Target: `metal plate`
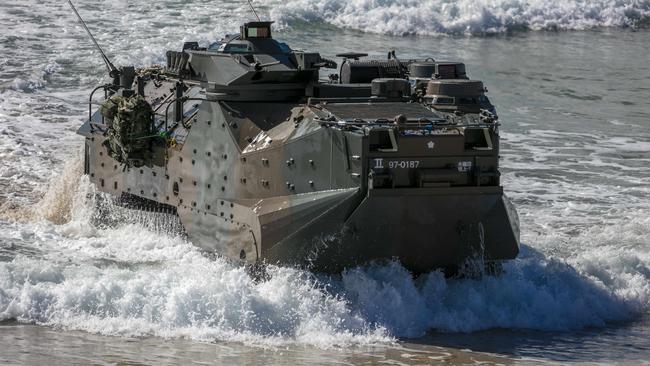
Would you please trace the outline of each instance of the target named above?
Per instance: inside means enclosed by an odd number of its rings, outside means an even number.
[[[385,119],[392,120],[398,115],[405,115],[408,119],[413,120],[424,118],[431,120],[442,119],[443,117],[419,104],[412,103],[392,102],[382,102],[380,103],[340,103],[328,104],[323,108],[325,109],[340,119],[347,120],[356,118],[373,120],[378,119]]]

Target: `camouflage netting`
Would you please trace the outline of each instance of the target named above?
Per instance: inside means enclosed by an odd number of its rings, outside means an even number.
[[[149,79],[158,77],[163,73],[164,69],[161,65],[152,65],[150,66],[136,69],[136,74],[141,77]]]
[[[100,110],[109,127],[107,133],[108,138],[105,143],[110,156],[127,167],[139,167],[145,165],[150,158],[150,140],[154,137],[152,127],[153,110],[148,102],[138,94],[130,97],[114,96],[103,103]]]

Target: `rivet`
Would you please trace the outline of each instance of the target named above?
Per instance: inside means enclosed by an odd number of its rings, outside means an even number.
[[[310,165],[314,165],[314,161],[310,159],[309,162]]]
[[[141,195],[144,195],[144,191],[142,189],[140,192]]]
[[[311,179],[309,182],[310,187],[311,186],[315,185],[314,184],[314,183]]]
[[[295,190],[295,185],[293,184],[291,184],[290,187],[291,190]]]

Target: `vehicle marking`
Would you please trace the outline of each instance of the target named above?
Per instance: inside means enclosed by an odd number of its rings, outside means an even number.
[[[375,158],[375,164],[374,168],[380,169],[384,168],[383,165],[383,158]]]
[[[420,161],[418,160],[394,160],[388,162],[388,167],[391,169],[414,169],[419,167]]]
[[[472,168],[472,161],[459,161],[457,165],[458,172],[469,172]]]

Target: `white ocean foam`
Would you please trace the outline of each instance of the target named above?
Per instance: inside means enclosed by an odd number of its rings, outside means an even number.
[[[315,345],[324,348],[391,341],[383,327],[368,325],[362,317],[350,310],[345,300],[327,293],[304,272],[292,269],[272,267],[268,270],[272,277],[268,282],[255,283],[242,267],[234,266],[222,259],[211,260],[201,256],[188,242],[146,234],[134,241],[132,236],[120,245],[135,257],[142,252],[142,246],[157,246],[162,257],[158,261],[143,263],[128,263],[96,260],[88,263],[76,257],[73,264],[51,258],[40,260],[18,256],[11,263],[0,263],[0,319],[15,319],[111,335],[135,336],[152,335],[164,337],[181,337],[202,340],[240,341],[245,343],[272,346],[295,343]],[[112,231],[111,243],[122,239]],[[133,232],[130,226],[123,230]]]
[[[269,2],[271,18],[286,26],[305,21],[322,21],[336,26],[371,32],[399,35],[414,34],[426,35],[441,34],[463,34],[500,33],[519,29],[542,30],[581,30],[597,27],[621,27],[632,26],[650,16],[650,3],[644,1],[628,0],[539,0],[531,1],[515,0],[466,0],[456,1],[434,0],[425,1],[413,0],[352,0],[291,0],[279,4],[275,1]]]
[[[447,280],[439,273],[431,273],[417,283],[412,281],[407,273],[397,265],[350,271],[343,276],[348,298],[354,306],[358,307],[367,320],[379,323],[401,336],[418,337],[431,329],[442,331],[467,332],[492,328],[510,328],[548,330],[571,330],[591,326],[602,326],[608,322],[626,320],[647,312],[650,307],[650,278],[648,256],[641,256],[635,251],[614,250],[620,256],[625,255],[625,260],[605,260],[609,264],[591,262],[596,259],[603,261],[602,253],[592,253],[593,257],[578,261],[572,265],[562,260],[546,257],[525,245],[519,258],[505,266],[505,273],[495,277],[487,277],[480,280]]]
[[[324,348],[391,341],[391,336],[419,337],[429,330],[466,332],[497,327],[548,330],[569,330],[632,319],[648,311],[650,304],[650,279],[649,258],[634,251],[611,247],[591,252],[573,263],[547,257],[525,246],[520,258],[506,265],[504,275],[480,279],[446,279],[437,271],[416,280],[398,264],[377,265],[345,271],[341,279],[315,280],[307,273],[296,269],[270,267],[271,280],[256,283],[244,270],[221,259],[210,260],[200,255],[188,242],[149,233],[136,234],[132,227],[124,227],[119,234],[114,231],[103,233],[105,244],[124,254],[121,258],[97,256],[106,248],[100,247],[92,261],[85,253],[74,257],[72,249],[78,249],[78,242],[58,239],[56,245],[70,248],[55,255],[50,247],[48,258],[36,259],[20,256],[8,263],[0,263],[0,320],[15,319],[111,335],[178,337],[205,340],[233,340],[253,344],[276,346],[295,343],[315,345]],[[645,235],[649,234],[647,222],[637,222]],[[94,250],[94,243],[87,243],[86,252]]]
[[[20,77],[16,77],[10,84],[10,88],[17,91],[28,92],[33,92],[44,87],[47,83],[48,79],[54,74],[61,69],[60,65],[54,61],[50,61],[39,71],[33,73],[26,79]]]
[[[572,330],[633,319],[650,311],[650,258],[649,251],[650,219],[646,216],[626,217],[617,224],[591,228],[572,238],[574,253],[560,257],[549,256],[524,244],[519,258],[506,264],[504,273],[495,277],[447,279],[437,271],[416,279],[396,262],[346,270],[340,277],[314,276],[302,270],[269,266],[269,281],[257,282],[241,267],[219,258],[209,259],[184,239],[148,231],[144,227],[127,224],[107,229],[89,229],[94,206],[93,191],[87,179],[81,177],[68,222],[61,225],[44,222],[23,226],[17,239],[31,242],[30,248],[39,250],[40,256],[17,254],[12,262],[0,262],[0,320],[11,319],[111,335],[177,337],[204,340],[240,341],[249,344],[268,346],[307,344],[323,348],[391,342],[392,337],[420,337],[428,331],[468,332],[492,328],[510,328],[548,330]],[[567,237],[548,235],[535,245],[543,248]]]

